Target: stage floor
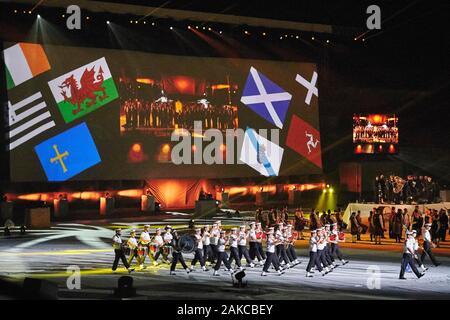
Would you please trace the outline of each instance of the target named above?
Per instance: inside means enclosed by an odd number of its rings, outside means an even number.
[[[337,269],[323,278],[317,272],[313,278],[305,278],[305,271],[307,260],[307,240],[297,241],[297,252],[301,259],[302,263],[281,276],[270,274],[266,277],[260,277],[261,267],[246,270],[247,275],[244,280],[248,281],[248,287],[241,289],[234,288],[231,284],[231,276],[223,270],[219,277],[212,276],[212,271],[204,272],[199,270],[188,275],[180,269],[175,276],[169,275],[168,265],[153,267],[132,274],[139,298],[150,299],[381,299],[450,299],[450,242],[445,242],[442,248],[436,249],[437,257],[443,264],[438,267],[430,267],[424,278],[418,279],[411,273],[406,274],[407,280],[398,280],[402,246],[387,240],[385,245],[375,246],[365,238],[358,244],[344,243],[342,251],[350,263]],[[113,254],[110,243],[114,228],[118,226],[138,228],[147,222],[136,223],[119,221],[100,224],[59,224],[50,229],[30,231],[23,237],[15,234],[8,238],[2,238],[0,242],[0,276],[21,281],[25,276],[45,279],[58,283],[60,299],[113,299],[112,291],[117,285],[118,277],[129,274],[122,268],[114,275],[110,269],[113,258]],[[66,285],[68,275],[66,267],[75,265],[81,269],[81,290],[69,290]],[[181,229],[187,228],[188,217],[178,216],[160,221],[147,221],[155,225],[170,224]],[[221,218],[224,225],[238,225],[241,221],[235,219],[229,220]],[[372,278],[379,279],[379,289],[370,289],[368,285],[378,283]],[[193,255],[185,255],[189,262]],[[374,274],[372,270],[379,270]]]

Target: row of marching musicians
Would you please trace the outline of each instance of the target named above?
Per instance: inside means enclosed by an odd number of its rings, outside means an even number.
[[[183,257],[183,245],[177,232],[167,225],[163,236],[160,228],[156,229],[156,234],[150,238],[149,226],[145,225],[138,241],[135,237],[137,232],[132,231],[126,244],[122,244],[120,229],[116,230],[116,234],[112,240],[116,255],[112,270],[116,270],[120,258],[127,269],[132,271],[130,265],[135,257],[140,269],[146,269],[144,263],[147,255],[155,266],[160,256],[163,261],[168,262],[168,256],[172,253],[170,272],[174,276],[177,263],[180,262],[187,273],[194,271],[197,261],[203,271],[208,271],[207,264],[214,265],[214,275],[218,276],[222,263],[228,272],[232,273],[236,271],[245,270],[240,261],[244,257],[246,261],[246,266],[252,268],[257,264],[263,267],[261,275],[266,277],[272,265],[278,275],[282,275],[286,270],[301,263],[297,256],[295,249],[296,231],[294,231],[292,225],[280,223],[264,231],[260,223],[250,222],[249,229],[244,225],[239,228],[232,228],[229,233],[222,229],[221,222],[216,220],[211,229],[208,225],[195,229],[194,257],[189,268]],[[345,235],[338,231],[335,223],[312,231],[310,241],[310,259],[306,271],[306,276],[311,277],[314,270],[318,270],[324,275],[331,271],[337,266],[335,262],[335,256],[345,265],[348,261],[344,260],[339,249],[339,242],[345,241]],[[125,257],[125,249],[129,249],[129,258]],[[266,244],[266,251],[263,250],[263,239]],[[229,254],[225,251],[228,246]],[[232,266],[234,261],[234,271]]]

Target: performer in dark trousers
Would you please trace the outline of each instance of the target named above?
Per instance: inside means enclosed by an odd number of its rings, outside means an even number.
[[[312,277],[312,275],[313,271],[311,270],[314,265],[318,271],[322,273],[323,277],[327,272],[324,271],[320,263],[319,259],[317,259],[317,245],[318,241],[317,232],[316,230],[311,230],[311,234],[309,244],[309,254],[310,258],[306,269],[306,277]]]
[[[115,272],[118,266],[119,260],[120,259],[130,274],[134,269],[135,268],[130,268],[130,265],[129,265],[125,255],[122,241],[121,236],[121,229],[116,229],[116,232],[112,239],[113,243],[112,245],[114,249],[115,257],[112,268],[112,271]]]
[[[262,228],[262,224],[259,222],[257,223],[256,224],[256,231],[257,247],[258,251],[262,258],[263,259],[262,261],[263,263],[266,258],[266,255],[263,248],[262,243],[264,232]]]
[[[336,256],[342,263],[342,265],[344,265],[348,263],[348,261],[344,260],[343,256],[340,251],[339,242],[345,242],[345,236],[342,232],[342,235],[339,234],[336,223],[335,223],[333,224],[332,225],[332,230],[329,239],[331,243],[331,254],[332,256]]]
[[[199,261],[202,269],[203,271],[207,271],[205,264],[205,260],[203,254],[203,239],[201,235],[201,229],[196,227],[195,232],[195,245],[196,247],[194,257],[192,261],[191,262],[191,268],[190,266],[191,271],[194,271],[197,261]]]
[[[235,266],[241,270],[243,270],[239,256],[238,243],[238,239],[237,228],[232,228],[231,231],[230,238],[229,236],[230,254],[229,260],[230,266],[234,259],[235,263]]]
[[[423,236],[423,241],[424,239],[423,246],[423,252],[421,258],[422,264],[425,259],[427,255],[428,255],[434,265],[437,266],[441,264],[436,260],[436,259],[431,249],[436,247],[436,246],[431,240],[431,235],[430,233],[431,225],[432,224],[429,223],[425,224],[425,230]]]
[[[324,248],[323,254],[324,254],[327,261],[331,268],[334,268],[338,266],[335,263],[335,261],[331,251],[331,243],[329,238],[331,234],[330,224],[325,224],[325,228],[323,233],[325,238],[326,245]]]
[[[276,251],[280,264],[283,265],[284,263],[284,268],[288,269],[290,266],[290,261],[288,256],[287,255],[285,245],[285,238],[286,240],[285,233],[283,223],[278,223],[277,228],[278,226],[278,228],[275,233],[275,238],[277,241],[276,247]]]
[[[295,241],[298,237],[298,235],[296,231],[294,233],[293,229],[293,225],[289,224],[288,223],[286,232],[287,238],[286,243],[287,249],[286,247],[286,252],[293,266],[301,263],[297,256],[295,249]]]
[[[248,233],[250,249],[249,248],[249,253],[250,259],[253,261],[256,257],[261,264],[262,259],[263,260],[259,252],[258,247],[258,243],[256,233],[256,223],[251,221],[250,225],[250,229]]]
[[[240,225],[240,230],[238,234],[238,246],[239,260],[241,260],[243,255],[246,260],[248,266],[252,268],[254,267],[254,265],[251,258],[250,259],[249,253],[247,247],[247,238],[249,237],[247,231],[246,233],[246,229],[245,225],[241,226]]]
[[[217,249],[218,257],[216,264],[214,268],[214,276],[219,276],[218,270],[219,270],[222,263],[223,262],[225,266],[230,273],[232,273],[231,265],[227,254],[225,251],[225,247],[228,242],[228,239],[225,234],[225,231],[220,231],[220,236],[218,239]]]
[[[187,273],[189,274],[190,270],[185,262],[184,258],[181,251],[180,244],[179,245],[180,238],[176,230],[175,230],[171,233],[172,237],[172,238],[168,244],[169,245],[171,246],[172,250],[172,260],[170,270],[170,275],[176,275],[175,271],[177,263],[180,262]]]
[[[317,244],[317,253],[316,255],[317,263],[321,263],[326,272],[327,273],[332,271],[332,270],[331,266],[329,269],[329,263],[326,258],[324,254],[324,248],[326,247],[326,243],[324,233],[324,231],[322,227],[321,227],[317,229],[317,239],[318,237]]]
[[[274,265],[273,266],[279,275],[283,274],[283,273],[280,269],[278,258],[278,257],[275,252],[275,247],[278,241],[274,236],[274,229],[275,228],[271,227],[268,232],[267,235],[267,256],[263,269],[261,276],[266,276],[270,265]]]
[[[217,246],[219,237],[220,237],[220,231],[221,233],[219,226],[217,222],[213,223],[212,229],[210,233],[210,245],[212,249],[214,256],[214,260],[215,262],[218,256]]]
[[[415,274],[418,278],[421,278],[424,274],[419,272],[415,264],[414,260],[415,252],[414,248],[415,244],[415,240],[412,233],[408,230],[406,230],[406,234],[407,238],[404,243],[403,258],[402,256],[401,268],[399,278],[403,280],[406,279],[404,276],[405,271],[408,263]]]
[[[209,225],[205,225],[202,232],[203,244],[204,256],[206,261],[208,261],[212,264],[214,261],[214,259],[215,255],[211,246],[211,244],[210,237],[211,237],[209,229]]]

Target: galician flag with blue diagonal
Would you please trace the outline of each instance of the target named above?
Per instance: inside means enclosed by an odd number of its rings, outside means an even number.
[[[283,156],[284,150],[283,148],[260,135],[252,128],[247,128],[245,133],[240,155],[240,160],[254,169],[264,176],[277,176],[280,168]]]
[[[39,159],[49,181],[64,181],[101,162],[101,160],[94,141],[88,128],[85,122],[82,123],[55,136],[41,143],[35,147],[35,151]]]
[[[240,101],[261,117],[265,119],[279,128],[282,129],[283,125],[292,96],[291,94],[287,92],[258,71],[253,67],[251,67],[243,92],[241,99]]]

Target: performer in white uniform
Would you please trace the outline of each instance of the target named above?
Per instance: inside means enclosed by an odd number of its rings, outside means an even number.
[[[247,232],[246,233],[246,229],[245,225],[241,225],[240,228],[238,235],[238,247],[239,259],[241,260],[243,255],[245,258],[248,266],[252,268],[254,267],[254,265],[249,255],[249,253],[247,247],[247,239],[249,236]]]
[[[134,269],[130,267],[125,256],[123,245],[121,237],[121,229],[117,229],[115,234],[112,239],[112,245],[114,250],[115,256],[114,263],[113,261],[112,271],[115,272],[117,268],[119,260],[120,259],[130,274]]]
[[[203,239],[201,234],[201,230],[200,228],[196,228],[194,238],[195,236],[195,251],[193,260],[191,262],[191,268],[190,266],[191,271],[195,271],[195,266],[198,260],[200,263],[201,267],[203,271],[207,271],[206,267],[205,266],[205,260],[203,254]]]
[[[228,256],[225,250],[225,246],[227,245],[229,240],[226,236],[225,231],[221,230],[223,231],[220,231],[220,236],[218,239],[217,250],[218,256],[216,264],[214,268],[214,276],[219,276],[218,270],[219,270],[222,263],[223,262],[225,266],[230,273],[232,273],[231,264],[229,263]]]
[[[277,244],[280,240],[276,239],[274,235],[274,229],[275,228],[271,227],[268,232],[267,235],[267,251],[266,253],[267,257],[262,271],[261,276],[266,276],[270,265],[274,265],[273,266],[279,275],[283,274],[283,272],[280,268],[278,257],[275,251],[276,250],[275,248]]]
[[[436,244],[432,242],[432,240],[430,232],[432,224],[431,223],[427,223],[426,225],[425,223],[425,230],[423,236],[423,252],[421,258],[422,264],[425,259],[427,255],[428,255],[432,262],[436,267],[440,265],[440,263],[436,260],[432,251],[432,248],[436,248]]]
[[[140,263],[140,258],[138,254],[138,242],[135,237],[136,236],[136,232],[137,231],[133,230],[130,232],[130,236],[128,240],[127,241],[127,247],[129,248],[130,252],[128,260],[128,263],[130,266],[132,261],[135,257],[139,267]]]
[[[411,268],[417,277],[417,278],[421,278],[424,274],[419,272],[416,266],[413,258],[415,255],[415,240],[412,233],[408,230],[406,230],[406,234],[407,238],[404,243],[403,254],[399,279],[405,280],[404,274],[407,266],[409,264]]]

